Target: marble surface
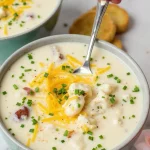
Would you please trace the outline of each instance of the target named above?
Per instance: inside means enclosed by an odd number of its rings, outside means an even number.
[[[123,7],[129,12],[130,16],[130,26],[128,32],[120,36],[123,42],[124,46],[124,47],[129,55],[135,59],[135,60],[139,65],[142,69],[145,74],[149,84],[150,84],[150,61],[149,63],[150,57],[150,29],[149,31],[150,23],[150,19],[148,16],[150,13],[149,5],[150,7],[150,1],[148,0],[124,0],[121,4],[122,8]],[[64,34],[68,33],[68,29],[71,24],[75,18],[76,18],[81,14],[96,4],[96,0],[63,0],[63,3],[60,17],[58,22],[55,28],[51,34],[52,35],[60,34]],[[8,150],[8,149],[7,142],[6,144],[1,136],[0,137],[0,150]],[[145,128],[150,128],[150,115],[149,115],[147,123],[145,124]],[[133,143],[127,147],[122,150],[133,150]],[[63,24],[68,24],[68,26],[67,27]]]

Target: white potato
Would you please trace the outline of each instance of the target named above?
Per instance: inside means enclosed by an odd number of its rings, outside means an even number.
[[[69,95],[74,95],[75,93],[75,89],[83,90],[85,93],[87,97],[91,97],[92,95],[92,90],[90,86],[86,84],[78,83],[74,83],[70,85],[69,90]]]
[[[102,84],[100,87],[101,90],[105,93],[109,95],[110,94],[115,91],[116,87],[114,85],[106,84]]]
[[[91,130],[95,128],[96,128],[96,123],[95,119],[91,118],[92,117],[87,117],[83,115],[79,115],[78,120],[77,118],[77,123],[80,129],[81,128],[83,131],[83,128],[87,128],[87,130]]]
[[[83,96],[77,96],[77,98],[72,100],[69,102],[68,103],[69,100],[69,98],[67,102],[66,100],[66,102],[63,106],[65,109],[65,114],[68,116],[72,117],[78,114],[82,111],[83,107],[84,107],[85,101]]]
[[[86,110],[87,111],[89,115],[94,115],[103,114],[109,107],[110,106],[108,98],[109,98],[107,94],[106,95],[103,91],[99,91],[98,95],[97,96],[94,100],[91,101],[89,105],[87,105]]]

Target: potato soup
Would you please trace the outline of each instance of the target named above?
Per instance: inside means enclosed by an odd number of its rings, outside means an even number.
[[[56,7],[58,3],[58,0],[0,0],[0,38],[5,37],[16,35],[27,31],[39,25],[40,24],[49,17]]]
[[[129,68],[116,56],[105,50],[95,47],[91,59],[91,67],[94,75],[81,75],[73,74],[73,70],[81,66],[84,61],[88,45],[81,43],[65,43],[58,43],[38,48],[26,54],[16,61],[7,72],[4,77],[1,84],[0,105],[1,117],[6,127],[12,136],[28,147],[34,150],[71,150],[112,150],[126,139],[135,129],[141,117],[143,96],[137,78],[130,68]]]

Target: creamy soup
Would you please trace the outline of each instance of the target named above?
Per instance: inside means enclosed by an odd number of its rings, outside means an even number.
[[[49,17],[56,7],[58,3],[58,0],[0,0],[0,38],[14,35],[19,34],[33,28],[37,26]]]
[[[95,47],[91,59],[91,67],[93,71],[93,75],[78,75],[72,73],[74,69],[80,67],[84,60],[87,48],[87,44],[77,43],[58,43],[51,45],[47,45],[34,50],[23,56],[13,64],[4,77],[1,84],[0,105],[1,117],[6,127],[13,136],[20,142],[34,150],[71,150],[69,149],[78,150],[111,150],[125,140],[135,129],[139,121],[141,116],[143,96],[139,86],[139,83],[136,77],[130,68],[116,56],[105,50]]]

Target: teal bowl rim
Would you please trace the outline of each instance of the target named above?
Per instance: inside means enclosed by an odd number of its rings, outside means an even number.
[[[52,12],[51,14],[50,12],[50,15],[38,25],[24,32],[21,32],[21,33],[10,36],[4,37],[0,37],[0,42],[3,42],[3,40],[7,40],[12,39],[17,37],[22,36],[31,32],[44,25],[47,21],[51,19],[51,18],[58,10],[61,5],[63,0],[57,0],[58,2],[55,8]]]
[[[128,144],[136,138],[143,128],[144,125],[148,116],[150,104],[149,97],[150,99],[149,92],[149,88],[148,83],[144,74],[141,69],[138,65],[133,59],[132,57],[131,57],[123,51],[118,48],[115,46],[107,42],[103,41],[97,40],[95,44],[95,46],[102,47],[108,47],[105,49],[115,55],[123,61],[133,72],[135,71],[139,74],[136,74],[137,78],[141,85],[141,89],[144,89],[143,98],[144,102],[140,120],[133,132],[122,142],[116,146],[113,150],[118,150],[125,147]],[[74,42],[85,43],[89,43],[90,39],[90,37],[89,36],[75,35],[70,35],[66,34],[62,35],[57,35],[44,38],[37,40],[26,45],[21,48],[14,53],[5,61],[0,69],[0,83],[5,73],[9,68],[15,61],[26,53],[38,47],[40,47],[48,44],[63,42]],[[7,137],[17,145],[24,150],[31,150],[31,149],[27,147],[12,136],[5,127],[0,117],[0,127],[1,129]],[[128,65],[130,64],[132,67],[132,68]]]

